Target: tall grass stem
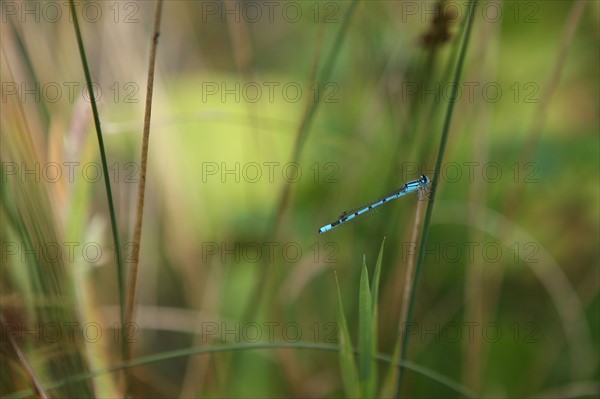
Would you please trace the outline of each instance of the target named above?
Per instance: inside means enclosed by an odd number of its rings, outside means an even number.
[[[125,299],[124,268],[120,242],[113,196],[111,187],[109,170],[97,106],[93,88],[93,84],[85,50],[82,36],[74,1],[69,0],[70,11],[72,16],[77,41],[91,106],[100,154],[108,205],[117,263],[117,270],[119,293],[121,329],[121,337],[125,337]],[[126,360],[126,345],[122,338],[121,343],[122,357]]]
[[[474,19],[474,11],[476,0],[469,0],[469,7],[466,17],[467,19],[465,32],[464,32],[459,49],[459,55],[455,70],[452,88],[447,110],[444,121],[439,149],[436,161],[431,191],[422,232],[415,272],[406,319],[407,324],[411,322],[414,310],[419,279],[424,264],[426,244],[432,217],[437,187],[439,180],[440,172],[455,104],[457,100],[458,89],[464,63],[469,40]],[[409,339],[408,333],[403,336],[401,349],[399,356],[399,363],[404,362],[407,356],[407,351]],[[399,398],[403,373],[401,367],[396,386],[395,398]]]

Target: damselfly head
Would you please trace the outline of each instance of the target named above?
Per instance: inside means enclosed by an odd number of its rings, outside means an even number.
[[[420,178],[421,183],[424,185],[428,185],[430,181],[428,177],[424,174],[422,174]]]

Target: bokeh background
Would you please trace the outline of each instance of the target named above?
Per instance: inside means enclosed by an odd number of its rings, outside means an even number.
[[[599,4],[594,1],[480,1],[477,7],[442,165],[412,322],[399,323],[407,266],[420,246],[412,231],[421,229],[424,209],[416,195],[407,196],[322,235],[316,229],[335,220],[341,212],[377,198],[424,173],[433,177],[467,5],[461,1],[322,1],[276,2],[168,1],[164,4],[156,61],[146,193],[135,318],[126,332],[136,366],[129,369],[129,395],[146,397],[344,397],[338,354],[316,346],[338,342],[336,273],[354,346],[358,335],[358,289],[363,257],[371,274],[385,236],[379,297],[378,352],[391,356],[401,330],[410,335],[407,359],[483,397],[598,397],[599,347]],[[34,397],[37,382],[50,397],[124,396],[122,364],[118,273],[97,139],[70,10],[64,2],[2,1],[1,27],[2,285],[2,396]],[[155,6],[152,1],[80,1],[76,5],[98,105],[125,265],[131,261],[149,55]],[[401,397],[463,397],[437,378],[406,370]],[[231,350],[199,355],[193,351],[231,343]],[[380,386],[390,364],[378,362]],[[273,346],[259,350],[243,348],[255,342]],[[277,343],[298,344],[298,348],[280,349]],[[150,360],[177,349],[180,355]]]

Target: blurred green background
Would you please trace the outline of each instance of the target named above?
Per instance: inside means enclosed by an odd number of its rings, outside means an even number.
[[[594,1],[482,1],[478,3],[442,166],[412,325],[398,326],[406,269],[417,247],[412,238],[416,215],[423,215],[413,194],[321,235],[316,231],[344,211],[375,199],[424,173],[432,177],[452,85],[451,78],[467,8],[465,2],[377,1],[267,2],[169,1],[164,4],[156,64],[147,181],[135,320],[129,331],[133,359],[174,350],[256,342],[332,344],[338,343],[336,272],[353,341],[358,331],[358,287],[363,255],[372,274],[382,238],[386,237],[379,297],[378,352],[391,355],[401,330],[410,331],[408,360],[441,374],[482,397],[597,397],[599,393],[599,107],[599,4]],[[52,397],[123,397],[123,375],[109,368],[121,363],[119,293],[114,247],[96,136],[69,7],[63,2],[2,2],[2,133],[2,396],[34,397],[32,380],[39,380]],[[77,8],[99,109],[125,265],[131,261],[149,53],[155,2],[81,1]],[[144,397],[343,397],[337,353],[331,351],[271,348],[174,357],[131,367],[130,395]],[[457,397],[457,392],[424,375],[407,370],[402,381],[401,397]],[[380,385],[390,365],[379,362]],[[68,379],[99,369],[94,378]]]

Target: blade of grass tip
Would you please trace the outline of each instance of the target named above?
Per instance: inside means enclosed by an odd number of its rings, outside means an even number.
[[[359,294],[359,374],[362,396],[364,398],[370,398],[374,397],[376,382],[376,370],[375,353],[374,348],[376,344],[374,333],[373,307],[367,267],[365,257],[363,257],[363,264],[360,281]]]
[[[373,304],[374,313],[376,316],[376,311],[378,307],[378,295],[381,270],[384,246],[387,237],[384,236],[380,249],[375,269],[373,279],[371,283],[371,289]]]
[[[454,107],[457,97],[458,84],[460,80],[464,63],[466,56],[466,52],[474,19],[474,10],[477,0],[470,0],[467,15],[466,29],[463,35],[459,49],[459,55],[455,71],[453,82],[457,82],[452,87],[451,94],[444,122],[440,144],[433,177],[430,197],[426,213],[422,232],[411,295],[410,298],[406,322],[408,323],[412,322],[412,317],[420,274],[424,263],[426,242],[433,211],[433,206],[437,188],[438,181],[453,113]],[[406,358],[406,350],[408,346],[409,334],[404,334],[401,347],[399,363],[403,363]],[[399,376],[397,380],[395,398],[399,398],[403,372],[403,368],[400,368]]]
[[[345,395],[350,398],[355,398],[360,396],[360,387],[358,383],[358,374],[350,337],[344,313],[343,304],[336,272],[335,277],[338,301],[339,349],[339,355],[340,369]]]
[[[149,67],[147,79],[147,89],[143,132],[143,136],[140,167],[140,180],[137,195],[137,207],[133,241],[133,261],[130,267],[127,291],[126,320],[126,325],[131,325],[133,318],[133,311],[135,300],[141,238],[145,192],[150,127],[152,103],[156,54],[160,29],[163,0],[157,0],[156,7],[153,32],[149,60]],[[130,349],[128,345],[125,355],[127,360],[130,355]]]
[[[115,209],[110,181],[110,177],[107,160],[100,123],[99,115],[95,98],[89,66],[86,55],[74,1],[69,0],[69,4],[76,36],[87,88],[89,95],[90,101],[99,148],[109,211],[117,263],[117,272],[118,278],[121,326],[121,337],[125,337],[125,301],[124,268],[120,242],[118,232]],[[126,347],[125,340],[121,338],[121,345],[122,355],[125,360],[126,357]]]

